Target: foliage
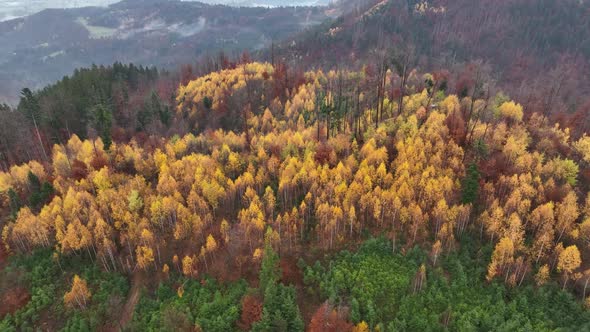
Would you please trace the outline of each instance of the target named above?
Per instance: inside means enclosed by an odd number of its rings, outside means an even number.
[[[472,163],[467,170],[467,175],[463,181],[462,194],[462,199],[463,203],[468,204],[472,204],[476,202],[478,197],[477,198],[479,187],[479,179],[480,175],[476,164]]]
[[[240,301],[246,290],[246,283],[242,281],[225,285],[208,278],[201,281],[179,277],[160,285],[154,294],[144,293],[136,308],[130,328],[134,330],[149,331],[166,331],[181,330],[183,326],[192,330],[193,326],[198,326],[204,331],[237,331],[236,323],[240,317]],[[181,284],[184,290],[183,296],[178,296],[174,284]]]
[[[294,286],[286,286],[279,282],[281,271],[279,264],[279,256],[274,250],[271,245],[271,241],[267,240],[261,265],[261,269],[259,275],[260,280],[259,285],[259,290],[263,292],[264,300],[261,319],[252,324],[252,331],[304,331],[304,324],[296,302],[296,294]],[[268,233],[273,234],[270,228]]]
[[[510,289],[499,283],[486,284],[483,280],[485,271],[482,267],[481,257],[475,249],[477,245],[470,240],[463,243],[464,248],[444,259],[441,268],[428,269],[426,287],[416,293],[409,287],[419,262],[425,258],[420,249],[416,249],[404,256],[390,253],[388,240],[379,239],[366,242],[357,253],[343,252],[334,258],[325,269],[317,265],[306,269],[306,284],[319,286],[324,297],[351,307],[350,317],[355,324],[365,321],[373,328],[379,326],[382,331],[416,330],[425,331],[454,330],[534,331],[552,331],[556,329],[583,330],[590,327],[590,314],[571,295],[552,284],[538,288],[528,284],[522,288]]]
[[[82,140],[76,134],[53,146],[51,160],[10,166],[0,173],[0,205],[15,214],[2,229],[2,242],[15,254],[25,256],[40,250],[54,250],[57,265],[85,257],[84,269],[93,269],[116,279],[123,273],[147,273],[151,279],[165,280],[167,291],[163,309],[157,295],[137,320],[138,329],[167,329],[177,321],[188,328],[234,329],[240,314],[241,294],[230,284],[212,288],[194,283],[206,274],[224,281],[253,275],[260,266],[258,296],[263,297],[261,320],[253,325],[255,329],[304,329],[293,287],[282,285],[278,251],[285,260],[352,248],[361,240],[379,233],[388,240],[371,240],[356,253],[342,252],[327,270],[319,266],[305,272],[310,294],[329,300],[329,306],[350,306],[350,320],[359,330],[435,326],[434,321],[459,328],[461,315],[477,315],[465,309],[462,302],[442,305],[438,299],[417,308],[435,306],[422,323],[401,314],[411,297],[434,289],[461,288],[467,257],[448,263],[469,237],[477,237],[481,256],[475,269],[473,287],[497,299],[488,289],[500,289],[502,295],[523,292],[535,274],[537,283],[549,288],[562,271],[563,288],[582,277],[589,242],[590,199],[581,196],[587,185],[584,157],[568,129],[549,124],[545,116],[534,112],[525,122],[520,116],[520,106],[503,95],[486,95],[478,73],[465,82],[464,98],[433,92],[444,75],[435,73],[430,88],[412,72],[379,69],[312,71],[305,73],[289,72],[281,65],[250,63],[215,72],[181,86],[173,121],[187,118],[201,132],[173,136],[169,139],[139,135],[127,142],[114,141],[107,150],[108,136]],[[93,329],[107,312],[101,299],[100,283],[76,268],[65,268],[51,294],[62,300],[75,273],[85,280],[93,297],[85,310],[60,309],[65,318],[72,318],[72,330],[84,323]],[[223,309],[211,322],[205,302],[213,299]],[[542,328],[558,324],[527,316],[529,325]],[[410,81],[397,98],[386,94],[406,79]],[[149,109],[165,108],[153,95]],[[296,271],[285,269],[285,275],[297,280]],[[511,308],[512,300],[505,295],[501,304]],[[205,295],[190,303],[195,291]],[[492,288],[482,286],[484,274]],[[43,190],[43,183],[51,184],[54,190]],[[54,310],[57,304],[48,302],[43,305]],[[506,309],[509,322],[515,312]],[[109,134],[107,120],[102,134]],[[192,304],[188,310],[177,303]],[[166,313],[155,319],[154,312]]]
[[[27,304],[12,315],[6,316],[0,323],[0,327],[6,327],[7,331],[13,329],[21,331],[32,331],[43,320],[47,319],[43,313],[49,312],[53,324],[57,324],[57,327],[66,331],[79,331],[81,327],[92,330],[111,323],[110,318],[114,316],[121,306],[128,289],[128,282],[125,277],[117,273],[109,273],[102,271],[87,258],[79,257],[64,258],[53,254],[48,250],[38,250],[29,255],[12,257],[9,265],[0,273],[5,274],[11,271],[21,271],[25,279],[20,281],[29,288],[31,293],[31,299]],[[64,296],[71,288],[70,281],[80,275],[79,280],[86,280],[87,290],[92,292],[92,301],[87,303],[85,310],[73,309],[67,309],[64,305]]]

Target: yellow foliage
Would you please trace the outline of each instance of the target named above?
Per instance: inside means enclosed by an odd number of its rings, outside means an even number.
[[[64,295],[64,303],[67,305],[72,307],[77,305],[81,308],[85,308],[87,305],[91,297],[91,293],[88,288],[86,280],[82,279],[77,275],[74,275],[72,286],[71,290]]]
[[[522,121],[523,117],[523,110],[521,105],[512,101],[508,101],[510,102],[504,102],[499,108],[500,115],[505,118],[513,120],[518,122]]]

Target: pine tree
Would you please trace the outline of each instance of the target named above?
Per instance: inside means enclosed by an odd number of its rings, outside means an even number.
[[[264,295],[268,286],[276,284],[279,281],[281,273],[279,265],[279,257],[270,244],[268,244],[265,246],[261,268],[259,278],[259,288]]]
[[[463,181],[462,192],[462,202],[465,204],[472,204],[476,202],[478,197],[479,183],[479,179],[480,175],[476,163],[471,163],[467,171],[467,175]]]

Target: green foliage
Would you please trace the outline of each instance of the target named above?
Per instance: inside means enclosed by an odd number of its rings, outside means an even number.
[[[269,284],[266,289],[264,297],[264,301],[263,314],[261,320],[253,324],[252,331],[303,331],[305,326],[295,300],[296,298],[295,288],[291,286],[285,286],[282,284]]]
[[[266,292],[267,287],[278,282],[281,274],[279,266],[279,257],[277,253],[273,250],[272,246],[268,245],[265,246],[263,259],[261,264],[261,268],[259,276],[259,288],[262,292]]]
[[[157,119],[166,126],[169,126],[172,116],[172,114],[168,106],[169,105],[163,105],[161,100],[159,96],[156,91],[152,91],[148,98],[144,102],[143,107],[137,113],[138,130],[143,130],[147,129],[148,125]]]
[[[21,96],[19,105],[17,110],[21,112],[33,123],[37,124],[39,121],[41,116],[40,111],[40,107],[38,98],[29,88],[24,88],[21,92]]]
[[[9,265],[0,273],[0,278],[4,275],[16,271],[20,271],[24,277],[20,280],[29,290],[31,294],[31,299],[27,304],[12,315],[6,316],[0,323],[0,331],[34,331],[34,327],[38,326],[43,312],[47,312],[52,321],[58,323],[63,322],[63,331],[74,331],[95,330],[106,323],[110,323],[110,319],[117,316],[128,290],[128,281],[123,275],[101,271],[98,267],[87,258],[76,256],[60,259],[59,264],[50,249],[36,250],[31,255],[20,255],[12,257]],[[83,279],[87,280],[93,296],[92,301],[84,311],[76,309],[67,310],[63,304],[63,296],[70,286],[69,282],[73,274],[79,274]]]
[[[279,266],[279,256],[268,242],[265,247],[263,260],[261,264],[259,290],[264,292],[264,300],[263,311],[261,320],[253,324],[252,331],[303,331],[305,326],[298,307],[296,303],[296,295],[295,288],[291,286],[286,286],[280,283],[281,270]]]
[[[237,330],[235,323],[239,318],[240,312],[240,301],[247,288],[246,282],[242,281],[225,285],[218,283],[212,279],[206,279],[202,282],[197,280],[182,277],[172,282],[161,284],[153,295],[143,294],[136,308],[131,325],[131,330],[142,331],[176,331],[183,327],[200,326],[203,331],[233,331]],[[182,284],[184,288],[183,296],[179,297],[175,289]]]
[[[28,89],[24,89],[17,109],[33,123],[33,120],[43,130],[45,134],[56,142],[64,138],[63,129],[67,129],[68,133],[75,134],[82,138],[88,137],[88,129],[90,125],[99,132],[99,128],[93,126],[93,108],[100,104],[108,105],[113,117],[113,121],[122,126],[132,126],[127,122],[131,112],[136,111],[136,105],[131,104],[141,87],[153,85],[160,75],[157,69],[130,64],[126,65],[116,63],[111,66],[94,66],[90,68],[76,69],[72,76],[66,76],[62,80],[39,91],[32,92]]]
[[[566,180],[566,182],[572,186],[575,186],[577,183],[577,178],[579,171],[579,167],[573,160],[569,159],[566,159],[562,161],[562,166],[564,170],[564,176]]]
[[[406,293],[410,284],[411,276],[417,269],[417,264],[398,255],[392,256],[389,242],[382,240],[370,240],[356,253],[345,251],[341,252],[333,261],[330,269],[324,272],[316,270],[319,264],[317,264],[314,272],[306,270],[306,282],[310,281],[309,274],[315,274],[318,278],[322,296],[336,303],[341,302],[352,304],[352,317],[355,324],[363,320],[373,326],[380,322],[388,322],[389,317],[393,317],[402,295]]]
[[[476,164],[472,162],[467,169],[467,173],[462,185],[462,202],[465,204],[472,204],[476,202],[478,197],[479,183],[480,174]]]
[[[29,206],[34,209],[37,209],[41,206],[47,202],[54,192],[54,188],[49,182],[45,182],[41,183],[38,177],[33,173],[30,170],[28,176],[31,193],[29,197]]]
[[[211,98],[207,96],[203,97],[203,104],[206,109],[210,110],[212,108],[212,104],[213,102]]]
[[[489,152],[489,148],[483,139],[479,138],[474,143],[474,149],[476,153],[479,158],[485,158],[488,156]]]
[[[331,299],[336,303],[340,302],[350,307],[350,318],[353,322],[366,321],[373,327],[382,326],[385,331],[485,331],[580,331],[590,329],[590,314],[567,292],[561,291],[558,286],[552,284],[539,288],[530,285],[509,289],[499,283],[488,284],[484,281],[486,261],[479,257],[489,257],[488,247],[479,248],[467,239],[459,252],[451,254],[442,261],[442,266],[435,269],[427,269],[426,283],[421,291],[414,293],[411,283],[421,261],[426,261],[426,255],[419,249],[415,249],[405,256],[391,253],[386,240],[371,240],[364,244],[357,253],[342,252],[331,261],[327,270],[317,267],[307,267],[306,276],[315,274],[320,277],[312,282],[322,290],[324,298]]]
[[[111,129],[113,117],[111,109],[105,105],[101,103],[94,106],[90,108],[89,112],[93,121],[93,125],[104,144],[105,148],[107,151],[112,143],[111,133]]]
[[[15,219],[19,211],[22,206],[22,203],[20,198],[16,192],[12,187],[8,191],[9,202],[10,210],[10,214],[13,219]]]

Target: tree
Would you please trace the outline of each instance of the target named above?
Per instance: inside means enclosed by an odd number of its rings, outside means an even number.
[[[44,146],[39,129],[39,125],[41,117],[41,109],[37,98],[30,89],[24,88],[21,92],[21,96],[19,105],[18,110],[21,112],[33,123],[39,143],[39,146],[42,152],[45,159],[49,161],[49,159]]]
[[[544,264],[544,265],[540,267],[535,277],[535,281],[538,286],[541,286],[545,284],[549,279],[549,268],[547,264]]]
[[[136,254],[137,264],[140,268],[144,270],[148,268],[153,262],[154,264],[154,254],[152,249],[146,246],[140,246],[136,248]]]
[[[111,109],[104,104],[100,103],[92,107],[89,111],[93,121],[93,125],[99,136],[102,139],[105,149],[109,149],[112,143],[111,133],[112,121],[112,113]]]
[[[192,257],[190,256],[185,256],[182,260],[182,271],[185,276],[190,276],[190,277],[194,276],[194,262]]]
[[[567,247],[560,253],[557,267],[558,271],[562,271],[564,275],[564,280],[563,289],[565,289],[568,280],[572,274],[574,270],[580,267],[581,263],[581,258],[580,253],[576,245],[572,245]]]
[[[438,240],[433,244],[431,252],[431,256],[433,263],[433,265],[436,265],[436,263],[441,251],[441,242],[442,241]]]
[[[368,324],[364,321],[362,321],[356,325],[353,330],[353,332],[369,332],[370,330]]]
[[[12,188],[9,188],[8,193],[9,200],[10,214],[14,220],[17,216],[22,206],[21,200],[19,196],[16,191]]]
[[[295,289],[292,287],[287,287],[281,284],[271,284],[267,286],[264,296],[264,301],[263,312],[261,320],[253,324],[252,331],[256,332],[271,331],[288,331],[299,332],[304,330],[304,323],[295,300]]]
[[[523,110],[521,105],[513,102],[513,101],[503,103],[499,108],[499,111],[502,117],[518,122],[522,121],[523,115]]]
[[[259,298],[255,296],[251,295],[245,295],[242,300],[242,305],[241,316],[240,320],[238,324],[242,330],[247,331],[251,329],[252,325],[261,319],[263,310],[263,305]]]
[[[64,295],[64,303],[71,307],[77,305],[81,308],[85,308],[87,305],[91,297],[91,293],[88,288],[86,280],[82,279],[77,275],[74,275],[73,281],[72,285],[71,290]]]
[[[472,204],[477,201],[479,186],[479,179],[480,175],[476,164],[472,162],[468,168],[466,177],[463,181],[462,192],[462,202],[465,204]]]
[[[406,85],[413,66],[416,60],[415,57],[415,47],[412,45],[408,45],[403,48],[396,49],[396,51],[392,58],[392,62],[393,66],[397,73],[400,79],[399,88],[398,105],[398,109],[397,113],[398,115],[402,114],[403,108],[403,99],[406,94]]]
[[[505,272],[506,265],[512,262],[515,248],[514,249],[514,244],[509,237],[503,237],[498,243],[495,248],[493,253],[491,262],[488,268],[487,280],[490,281],[497,275],[501,274]]]
[[[562,202],[557,205],[556,210],[556,229],[559,233],[556,241],[559,242],[564,234],[572,230],[574,226],[575,222],[579,216],[579,210],[577,202],[577,195],[573,192],[569,192]]]
[[[307,331],[310,332],[349,332],[353,330],[353,325],[347,321],[345,316],[343,312],[337,310],[331,306],[328,302],[324,302],[316,311],[312,317],[309,325]]]
[[[573,144],[574,147],[580,155],[581,155],[582,159],[585,163],[590,165],[590,137],[585,134],[578,140],[578,141]]]
[[[279,256],[273,249],[269,242],[268,244],[265,245],[264,251],[259,278],[259,288],[263,295],[269,285],[275,284],[279,281],[281,274],[279,263]]]

